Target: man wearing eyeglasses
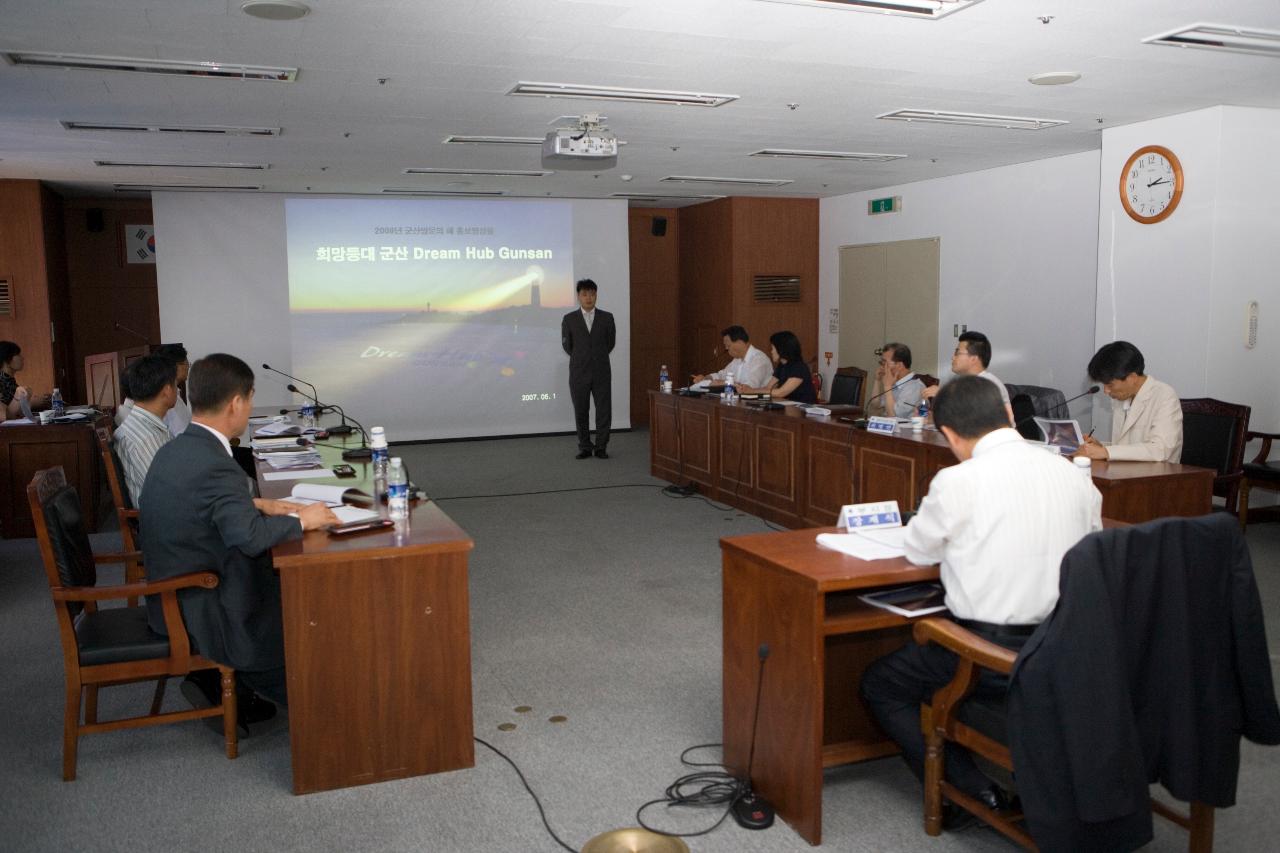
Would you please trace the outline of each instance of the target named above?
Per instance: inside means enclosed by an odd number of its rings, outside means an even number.
[[[892,417],[909,418],[915,415],[922,399],[925,388],[922,381],[911,371],[912,357],[909,347],[904,344],[893,342],[883,345],[876,375],[878,383],[883,390],[881,396],[884,414]]]
[[[951,371],[957,375],[974,375],[986,379],[996,385],[999,391],[1011,424],[1014,420],[1009,394],[1003,382],[987,369],[992,358],[992,348],[989,340],[984,333],[973,331],[966,331],[960,335],[951,362]],[[932,400],[940,390],[940,385],[923,389],[922,397],[926,400]]]

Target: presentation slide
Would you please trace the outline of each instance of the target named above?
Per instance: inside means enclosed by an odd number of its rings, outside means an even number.
[[[575,281],[588,276],[600,285],[600,308],[615,313],[619,339],[612,357],[614,428],[629,426],[629,285],[625,202],[562,199],[462,199],[278,196],[158,192],[154,197],[157,239],[166,248],[158,266],[162,331],[166,340],[184,340],[195,357],[215,349],[236,353],[257,371],[259,405],[298,406],[305,400],[283,388],[290,381],[260,369],[263,361],[315,385],[322,401],[336,403],[368,427],[384,425],[392,442],[572,431],[575,422],[568,392],[568,358],[560,345],[562,316],[576,307]]]

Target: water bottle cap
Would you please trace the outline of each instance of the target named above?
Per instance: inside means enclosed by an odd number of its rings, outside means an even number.
[[[390,466],[395,467],[402,467],[402,457],[390,457]]]

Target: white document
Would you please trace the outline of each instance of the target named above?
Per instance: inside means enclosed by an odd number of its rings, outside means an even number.
[[[275,471],[262,473],[262,478],[267,481],[327,478],[336,477],[332,469],[308,469],[304,470]]]
[[[289,423],[287,419],[269,423],[256,430],[253,436],[278,436],[287,434],[296,435],[300,434],[301,430],[296,426]]]
[[[863,560],[873,560],[890,559],[904,556],[905,550],[903,543],[906,527],[892,527],[875,530],[859,531],[846,534],[822,533],[817,536],[817,542],[824,546]]]
[[[367,502],[371,499],[369,495],[357,489],[341,485],[304,483],[293,486],[291,493],[294,498],[302,498],[325,502],[331,505],[341,505],[345,497],[350,496]]]
[[[34,425],[36,421],[26,418],[17,418],[19,419],[6,420],[0,423],[0,426]]]

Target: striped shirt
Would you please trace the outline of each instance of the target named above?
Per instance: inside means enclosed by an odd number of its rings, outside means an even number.
[[[124,469],[127,487],[134,506],[138,506],[147,472],[157,451],[172,438],[164,421],[139,405],[134,405],[114,434],[115,449]]]

